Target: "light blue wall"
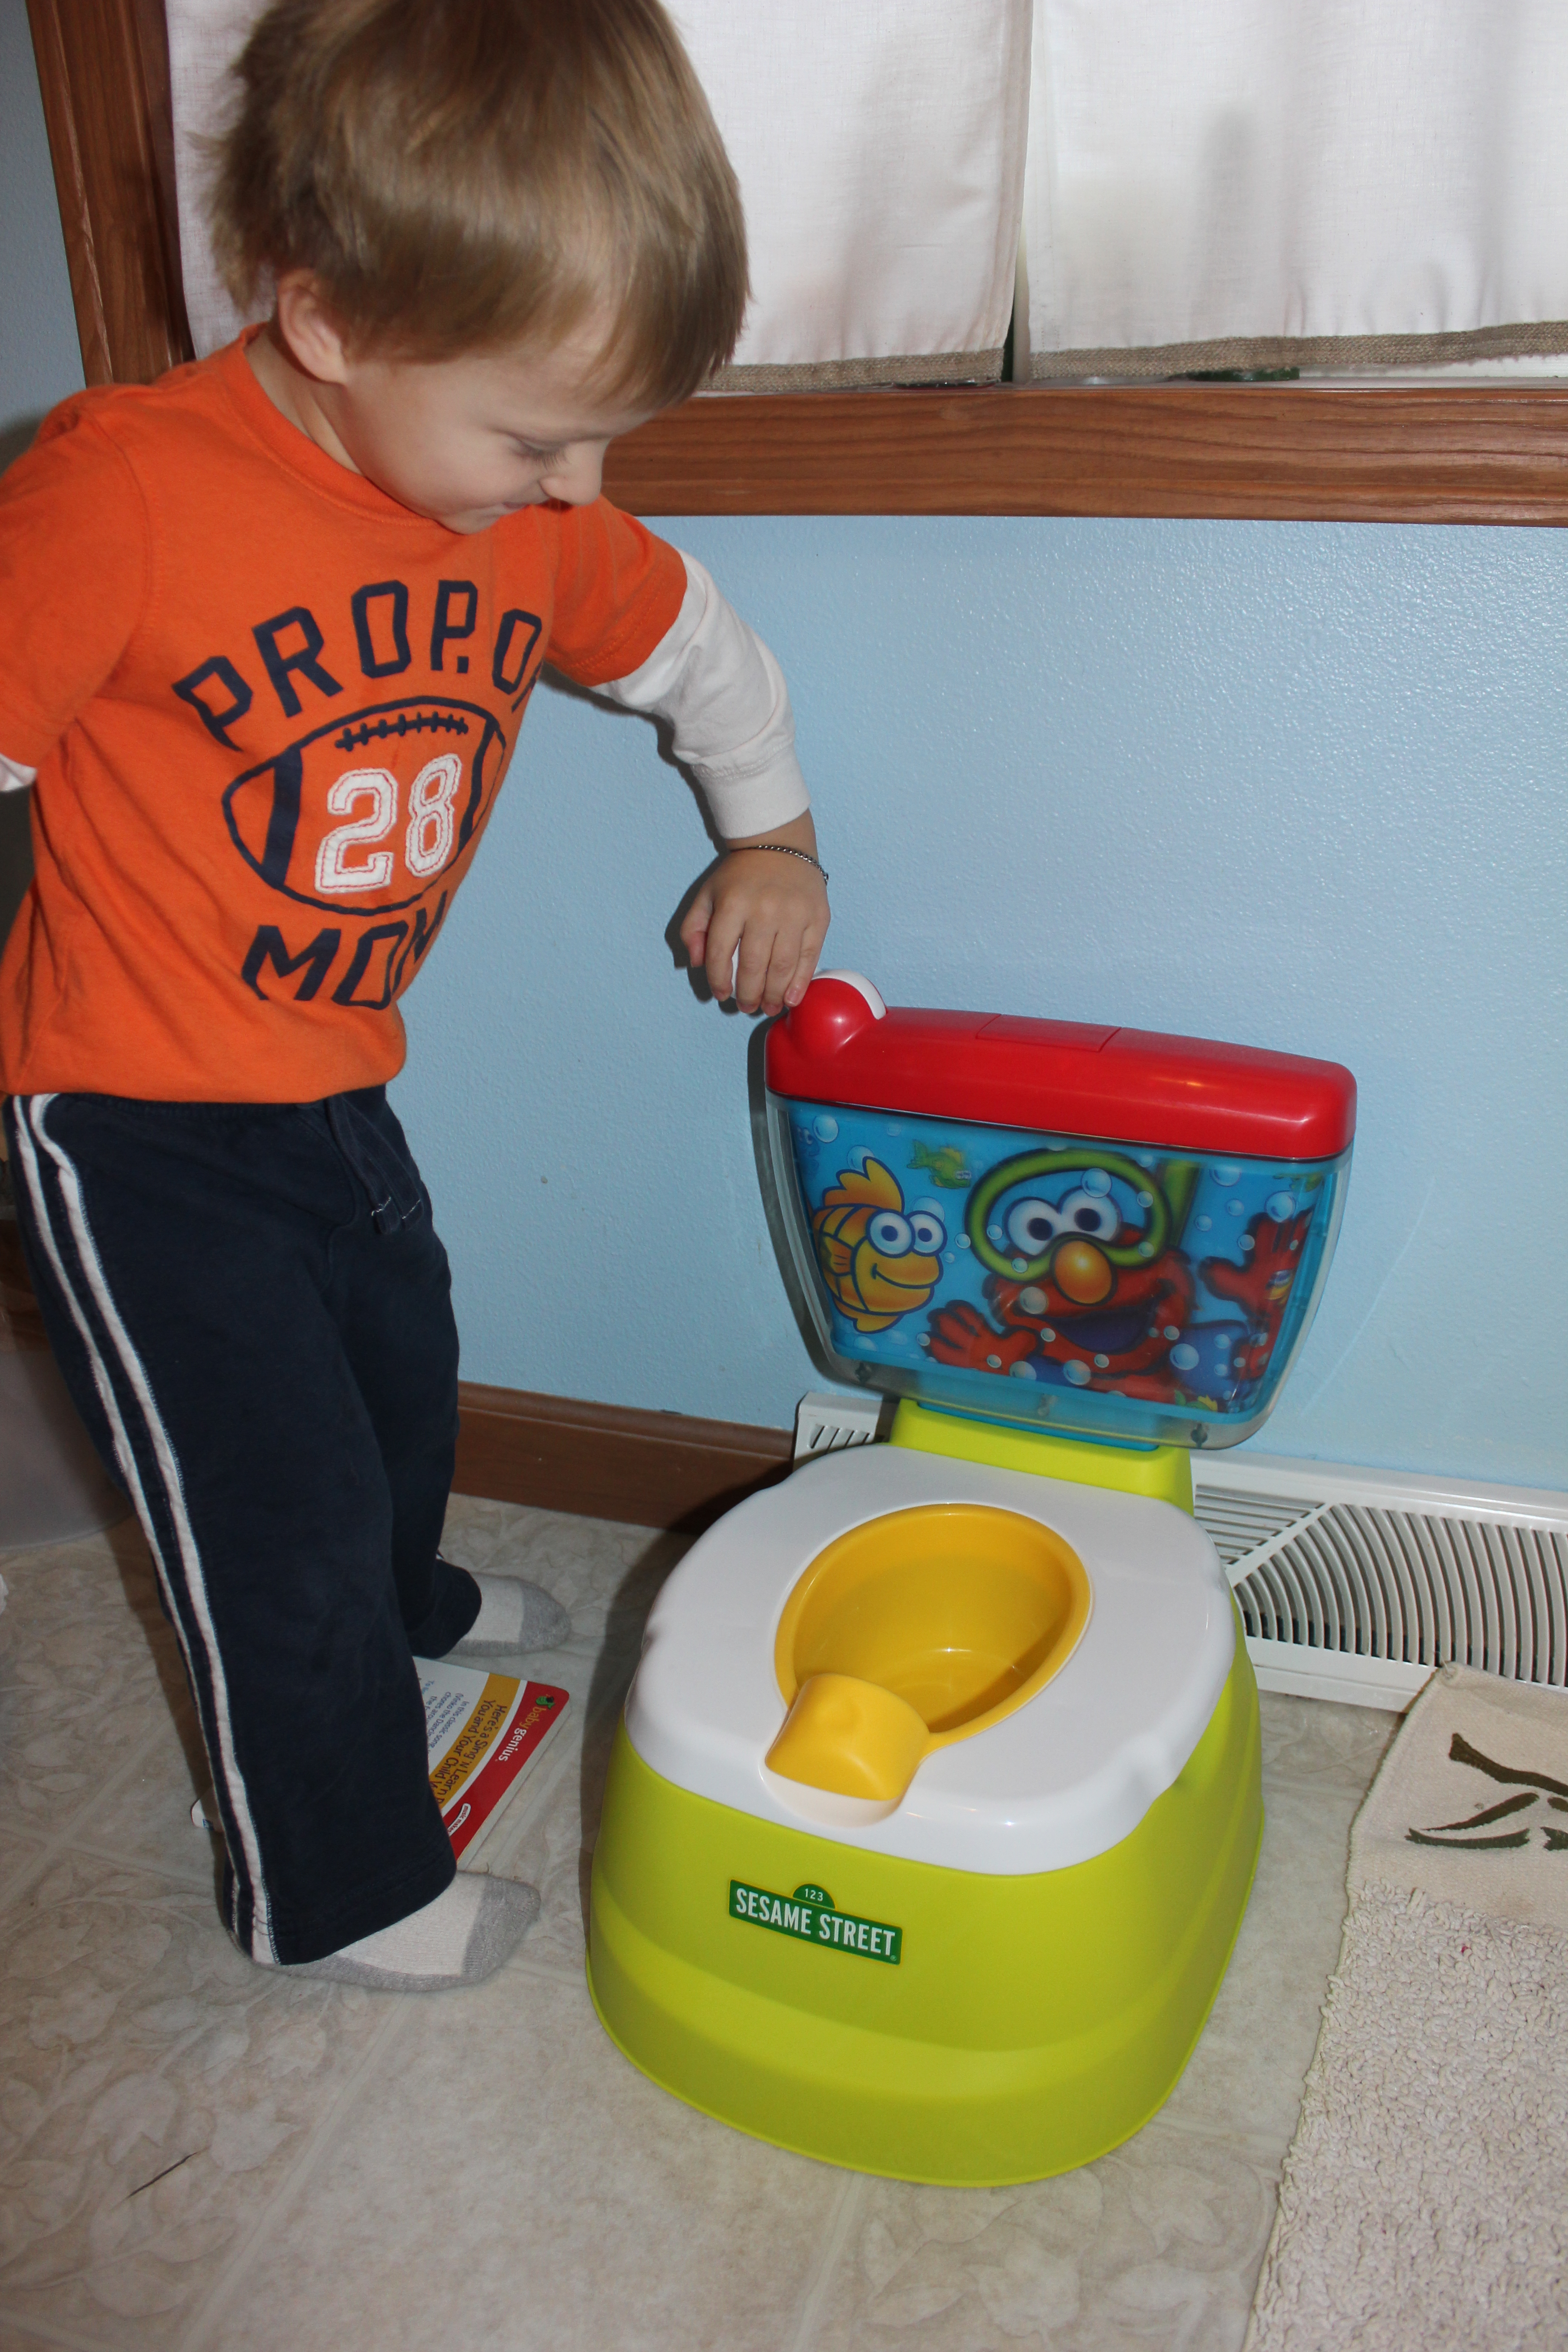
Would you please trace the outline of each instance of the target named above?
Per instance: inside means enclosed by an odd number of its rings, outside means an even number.
[[[58,400],[82,386],[83,374],[25,0],[0,0],[0,471],[27,446],[39,417]],[[4,940],[31,875],[26,796],[0,795],[0,942]]]
[[[45,411],[84,382],[25,0],[0,0],[0,467]]]
[[[1185,522],[706,519],[669,525],[776,647],[791,680],[837,914],[828,961],[866,970],[889,998],[1190,1031],[1345,1061],[1363,1090],[1356,1163],[1342,1242],[1317,1325],[1260,1446],[1279,1452],[1551,1486],[1568,1485],[1568,1231],[1560,1173],[1568,1160],[1563,678],[1568,670],[1568,543],[1556,532]],[[408,1007],[412,1064],[398,1089],[452,1252],[469,1378],[741,1421],[783,1424],[815,1374],[786,1308],[760,1204],[747,1118],[748,1024],[696,1001],[666,941],[667,926],[706,854],[694,804],[643,722],[552,692],[537,698],[480,862]]]

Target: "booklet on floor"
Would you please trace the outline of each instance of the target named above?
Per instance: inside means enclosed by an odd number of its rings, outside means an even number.
[[[564,1688],[445,1662],[416,1659],[426,1718],[430,1780],[457,1856],[471,1851],[489,1830],[526,1765],[537,1755],[569,1706],[569,1694]]]
[[[456,1855],[471,1852],[492,1827],[526,1766],[536,1758],[568,1709],[569,1694],[565,1688],[444,1662],[415,1658],[426,1715],[430,1780]],[[220,1832],[215,1801],[210,1791],[191,1807],[195,1826]]]

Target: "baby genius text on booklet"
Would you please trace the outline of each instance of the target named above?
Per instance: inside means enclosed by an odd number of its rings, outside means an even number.
[[[476,1845],[489,1829],[525,1766],[537,1755],[569,1706],[569,1693],[563,1688],[447,1663],[416,1658],[426,1722],[430,1780],[456,1855],[460,1856]]]

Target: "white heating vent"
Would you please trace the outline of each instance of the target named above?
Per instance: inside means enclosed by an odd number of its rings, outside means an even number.
[[[1403,1709],[1439,1665],[1455,1661],[1510,1679],[1568,1688],[1568,1496],[1479,1486],[1247,1454],[1195,1462],[1195,1514],[1213,1538],[1230,1575],[1261,1687]]]
[[[797,1461],[844,1447],[864,1444],[877,1439],[884,1408],[884,1400],[877,1394],[856,1395],[841,1392],[810,1392],[803,1397],[797,1409],[794,1459]]]

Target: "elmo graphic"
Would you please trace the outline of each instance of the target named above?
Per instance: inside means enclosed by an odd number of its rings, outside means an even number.
[[[1161,1181],[1136,1162],[1101,1148],[1024,1153],[991,1171],[972,1194],[966,1222],[971,1244],[988,1270],[984,1292],[996,1320],[994,1326],[966,1302],[938,1308],[929,1318],[929,1353],[939,1362],[1162,1402],[1174,1401],[1181,1388],[1166,1360],[1194,1312],[1194,1281],[1186,1257],[1172,1244],[1190,1203],[1199,1171],[1193,1161],[1167,1161]]]
[[[1261,1379],[1281,1327],[1292,1285],[1301,1264],[1301,1252],[1313,1213],[1310,1208],[1283,1221],[1264,1213],[1250,1220],[1243,1245],[1247,1263],[1239,1265],[1222,1258],[1205,1259],[1199,1271],[1212,1294],[1240,1307],[1247,1319],[1248,1332],[1235,1352],[1234,1370],[1245,1380]]]

